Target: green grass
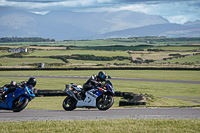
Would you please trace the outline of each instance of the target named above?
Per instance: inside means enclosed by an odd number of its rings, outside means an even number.
[[[180,70],[182,71],[174,70],[105,70],[106,73],[112,77],[130,78],[149,79],[171,80],[181,80],[196,81],[200,81],[200,71],[194,71]],[[58,70],[46,71],[44,70],[40,71],[37,70],[33,71],[0,71],[0,75],[39,75],[48,76],[46,75],[55,76],[86,76],[90,77],[91,75],[96,74],[100,71],[98,70],[78,70],[72,71],[74,70],[69,71],[65,70]]]
[[[146,93],[155,95],[160,96],[174,96],[195,97],[199,97],[200,91],[200,85],[198,84],[192,84],[174,83],[156,82],[152,82],[120,81],[112,80],[114,87],[116,91],[125,91],[137,93]],[[111,70],[104,71],[113,77],[132,78],[151,79],[174,80],[180,80],[199,81],[200,79],[200,72],[198,71],[167,71],[169,70],[164,71],[158,70],[159,71],[149,70],[139,70],[141,71],[133,70],[117,70],[119,71]],[[1,70],[0,75],[29,75],[31,76],[38,75],[47,76],[45,75],[56,76],[86,76],[89,78],[91,75],[99,73],[98,72],[97,70],[87,71],[2,71]],[[64,90],[65,84],[73,83],[82,85],[88,80],[86,79],[69,79],[49,78],[37,78],[37,84],[36,88],[41,89],[60,89]],[[12,80],[17,80],[15,81],[20,82],[24,80],[28,80],[28,78],[22,78],[10,77],[8,78],[0,77],[0,81],[1,86],[8,83]]]
[[[58,59],[54,59],[48,58],[49,59],[45,58],[0,58],[0,62],[2,65],[3,66],[14,66],[18,65],[20,66],[24,64],[28,64],[39,63],[64,63],[64,62]]]
[[[103,65],[107,66],[106,65],[110,66],[110,64],[113,65],[114,63],[121,64],[131,65],[130,60],[126,60],[118,61],[120,60],[105,61],[94,61],[82,60],[78,60],[68,59],[68,61],[69,61],[71,65],[76,66],[85,66],[83,65],[87,66],[98,65],[100,64]]]
[[[81,54],[85,54],[84,55],[86,54],[98,56],[105,56],[109,57],[116,56],[122,56],[129,57],[128,53],[125,51],[107,51],[91,50],[53,50],[49,51],[34,51],[34,52],[24,56],[48,56],[63,55]]]
[[[49,133],[59,133],[63,132],[68,133],[66,132],[73,133],[106,133],[124,133],[122,132],[131,133],[145,133],[143,132],[153,133],[157,132],[162,133],[195,133],[200,132],[200,120],[181,120],[153,119],[143,119],[139,120],[133,119],[118,119],[116,120],[89,120],[85,121],[81,120],[71,121],[37,121],[15,122],[0,122],[0,132],[5,133],[33,133],[38,132],[38,133],[42,132]]]
[[[125,81],[120,81],[112,80],[113,83],[115,91],[141,93],[146,94],[144,93],[160,96],[175,96],[194,97],[199,97],[200,91],[200,85],[198,84],[192,84],[172,83],[152,82],[145,82]],[[49,78],[37,78],[37,82],[38,80],[36,87],[38,89],[59,89],[64,90],[65,88],[65,84],[73,83],[82,85],[88,80],[80,79],[67,79]],[[28,78],[4,78],[0,77],[1,85],[2,86],[7,83],[8,83],[12,80],[17,80],[15,81],[20,82],[24,80],[28,80]]]
[[[77,41],[78,47],[70,47],[74,50],[42,50],[34,51],[31,53],[22,56],[26,57],[35,56],[36,58],[20,58],[22,59],[14,58],[0,58],[0,62],[2,66],[16,67],[16,65],[19,67],[25,67],[29,65],[23,65],[21,64],[40,63],[65,63],[62,61],[49,58],[37,58],[38,57],[39,57],[66,55],[78,54],[85,55],[105,56],[110,57],[117,56],[130,57],[130,56],[127,51],[130,51],[133,60],[136,60],[137,57],[141,58],[144,60],[156,60],[160,62],[155,62],[148,64],[140,64],[147,67],[150,66],[158,67],[159,66],[156,66],[163,62],[166,66],[170,61],[169,67],[172,63],[173,65],[171,66],[186,67],[197,67],[194,65],[200,65],[200,60],[199,55],[177,59],[168,60],[164,61],[161,59],[165,58],[169,58],[170,53],[171,54],[176,54],[178,53],[182,55],[192,54],[198,52],[192,52],[187,50],[197,50],[200,48],[197,46],[193,46],[189,47],[183,46],[169,46],[164,47],[158,46],[160,47],[148,46],[142,46],[134,47],[137,45],[131,45],[129,44],[133,43],[131,39],[109,39],[107,40]],[[130,66],[139,66],[138,64],[130,63],[130,60],[126,60],[120,61],[121,60],[105,61],[100,61],[78,60],[73,60],[69,59],[71,65],[67,64],[59,67],[66,67],[64,68],[75,67],[79,67],[83,66],[92,67],[95,65],[102,65],[105,67],[109,67],[108,63],[112,65],[117,64],[125,66],[125,67]],[[148,51],[133,51],[139,49],[143,49],[154,48],[152,47],[167,50],[176,50],[174,51],[162,51],[158,52]],[[130,46],[128,47],[110,47],[111,43],[113,45],[114,43],[118,44],[119,43],[124,46]],[[70,45],[70,42],[55,42],[55,45],[60,46],[57,44],[63,44]],[[4,51],[0,51],[0,56],[11,54]],[[58,66],[53,65],[55,66],[47,66],[50,67],[58,67]],[[66,48],[62,46],[57,48]],[[184,64],[189,64],[188,66],[184,66]],[[112,51],[107,51],[107,49],[111,50]],[[83,47],[86,45],[87,43],[87,47]],[[18,46],[22,46],[20,45],[15,45]],[[53,48],[53,47],[50,47],[50,49]],[[38,44],[42,44],[44,43],[40,43]],[[54,46],[54,44],[50,45]],[[104,45],[106,46],[101,46]],[[9,46],[12,47],[14,46]],[[98,50],[93,50],[96,49]],[[178,62],[179,64],[176,63]]]
[[[30,102],[26,108],[27,109],[40,109],[55,110],[63,110],[62,104],[63,100],[67,97],[65,96],[60,96],[56,97],[37,97]],[[114,103],[112,107],[113,108],[119,107],[119,101],[121,100],[125,101],[127,100],[120,98],[122,97],[114,97]],[[194,104],[192,105],[191,103],[191,106],[196,105]],[[50,104],[47,103],[52,103]],[[43,105],[41,106],[38,105]],[[185,103],[187,103],[186,101]]]
[[[3,56],[13,54],[6,51],[0,51],[0,56]]]
[[[155,47],[152,49],[159,49],[164,50],[177,51],[185,51],[198,50],[199,51],[200,50],[200,46],[165,46],[167,47],[164,46],[162,47]]]
[[[26,108],[27,109],[38,109],[55,110],[63,110],[62,103],[66,96],[61,96],[57,97],[37,97],[30,102]],[[148,104],[144,107],[193,107],[200,106],[200,104],[194,103],[188,101],[184,101],[179,99],[168,98],[158,97],[154,96],[153,99],[147,100],[146,104]],[[114,103],[112,107],[110,108],[115,108],[119,107],[119,101],[126,101],[128,100],[121,98],[123,97],[114,97]],[[137,107],[135,106],[123,106],[126,107]],[[49,104],[50,103],[52,104]]]
[[[194,97],[199,97],[200,91],[200,84],[190,84],[174,83],[154,82],[150,82],[122,81],[112,80],[114,87],[115,91],[128,92],[133,92],[137,94],[140,93],[145,94],[145,93],[153,95],[157,98],[152,101],[147,102],[148,106],[194,106],[199,104],[173,99],[160,98],[160,96],[171,96]],[[199,75],[200,71],[155,71],[147,70],[143,71],[131,70],[123,70],[117,71],[113,70],[109,70],[105,72],[113,77],[136,78],[160,79],[171,80],[184,80],[199,81],[200,76]],[[86,71],[0,71],[0,75],[28,75],[32,76],[36,75],[40,75],[47,76],[45,75],[56,76],[88,76],[88,78],[93,74],[97,74],[98,70]],[[49,78],[37,78],[37,83],[36,88],[39,89],[65,90],[65,84],[73,83],[83,85],[88,79],[69,79]],[[37,103],[42,102],[46,103],[50,100],[53,106],[50,108],[48,104],[44,104],[43,109],[62,109],[61,104],[64,98],[64,97],[53,98],[48,98],[37,98],[32,101],[28,107],[33,108],[40,108]],[[0,77],[0,87],[8,83],[12,80],[19,82],[26,80],[29,78],[4,77]],[[119,105],[119,100],[117,97],[114,107]],[[47,105],[47,107],[44,106]]]
[[[189,56],[182,58],[175,59],[164,61],[162,62],[166,62],[175,63],[177,62],[181,64],[192,63],[198,65],[200,65],[200,53],[199,55]]]

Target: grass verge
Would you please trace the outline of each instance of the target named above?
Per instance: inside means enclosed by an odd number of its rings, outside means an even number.
[[[120,119],[116,120],[91,120],[83,121],[79,120],[75,121],[37,121],[15,122],[0,122],[0,132],[5,133],[33,133],[37,132],[54,133],[66,132],[75,133],[86,133],[90,132],[95,133],[120,133],[124,132],[129,133],[142,133],[146,132],[151,133],[159,132],[172,133],[195,133],[200,132],[200,120],[175,120],[153,119],[144,119],[140,120],[132,119]]]
[[[114,87],[115,91],[128,92],[132,92],[137,94],[141,93],[144,94],[146,93],[154,96],[154,98],[147,102],[147,106],[157,106],[178,107],[199,106],[199,103],[193,103],[188,101],[184,101],[180,99],[163,98],[159,96],[169,96],[192,97],[199,97],[200,91],[200,84],[189,84],[175,83],[153,82],[146,82],[126,81],[120,82],[116,80],[112,80]],[[142,71],[142,70],[138,71],[134,70],[123,70],[119,71],[109,70],[105,72],[114,77],[138,78],[154,79],[175,80],[190,80],[199,81],[199,71],[167,71],[169,70],[164,71],[146,70]],[[90,76],[97,73],[98,71],[95,70],[91,71],[1,71],[0,75],[41,75],[46,76],[44,75],[57,76]],[[83,85],[88,79],[78,79],[46,78],[37,78],[37,83],[36,88],[39,89],[65,90],[65,84],[73,83]],[[65,97],[44,97],[38,98],[38,97],[31,101],[29,107],[27,108],[46,109],[62,109],[62,102]],[[14,81],[19,82],[29,79],[28,78],[16,77],[0,77],[0,86],[4,86],[2,85],[7,84],[12,80],[16,80]],[[119,101],[120,99],[116,97],[115,99],[115,103],[113,107],[119,106]],[[43,103],[43,107],[37,106]],[[47,103],[52,103],[51,106]]]
[[[63,110],[62,103],[65,98],[64,96],[60,96],[58,97],[37,97],[30,102],[26,108],[27,109],[38,109],[55,110]],[[178,99],[167,98],[159,97],[154,96],[152,99],[147,100],[147,105],[145,107],[200,107],[200,104],[191,102],[189,101],[185,101]],[[113,108],[119,107],[119,101],[125,101],[127,100],[120,97],[114,97],[114,103],[112,107]],[[124,107],[137,107],[135,106],[121,106]],[[145,106],[141,106],[143,107]],[[50,103],[52,104],[49,104]]]

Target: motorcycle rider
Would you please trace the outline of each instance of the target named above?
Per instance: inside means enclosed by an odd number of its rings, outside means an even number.
[[[0,98],[0,101],[5,101],[5,96],[9,94],[10,93],[14,92],[15,91],[17,87],[24,89],[25,84],[26,85],[33,91],[34,87],[35,87],[36,83],[37,82],[35,78],[31,77],[28,81],[22,81],[22,82],[17,84],[16,81],[11,81],[10,84],[7,84],[3,86],[4,89],[4,87],[8,88],[7,91],[4,91]]]
[[[95,87],[96,86],[100,87],[104,85],[103,81],[104,82],[105,82],[107,77],[107,75],[104,71],[100,71],[99,73],[98,71],[98,75],[93,75],[88,79],[86,83],[83,84],[82,94],[81,92],[82,96],[83,100],[85,97],[85,92]]]

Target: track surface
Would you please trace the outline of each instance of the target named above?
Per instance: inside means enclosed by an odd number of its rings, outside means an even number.
[[[167,80],[151,79],[144,79],[128,78],[114,78],[113,76],[112,80],[116,80],[131,81],[138,81],[153,82],[160,82],[175,83],[179,83],[194,84],[200,84],[200,81],[192,81],[176,80]],[[0,77],[28,77],[43,78],[57,78],[72,79],[89,79],[89,77],[83,76],[48,76],[32,75],[0,75]]]
[[[1,110],[0,113],[0,121],[33,121],[54,120],[86,120],[107,119],[119,119],[123,118],[140,119],[200,119],[200,108],[126,108],[120,109],[110,109],[106,111],[100,111],[96,109],[77,109],[73,111],[57,110],[42,110],[30,109],[26,109],[18,113],[15,113],[11,111]]]

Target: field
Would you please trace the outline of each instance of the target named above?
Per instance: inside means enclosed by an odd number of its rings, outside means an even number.
[[[37,68],[39,63],[45,63],[45,68],[54,68],[58,67],[60,68],[83,67],[163,67],[196,68],[200,68],[200,60],[199,56],[200,52],[200,38],[176,38],[154,37],[136,37],[134,38],[121,38],[117,39],[95,40],[84,40],[72,41],[72,40],[57,42],[14,42],[0,43],[0,67],[7,68],[5,67],[13,68],[11,67],[18,68],[26,67]],[[12,53],[8,52],[8,48],[27,47],[29,51],[26,53]]]
[[[188,84],[174,83],[154,82],[124,81],[112,80],[114,87],[115,91],[128,92],[133,92],[137,94],[147,94],[155,96],[153,100],[147,102],[147,106],[165,106],[172,107],[177,106],[181,107],[192,106],[199,106],[199,104],[180,100],[181,99],[174,99],[164,98],[160,96],[168,96],[191,97],[199,97],[200,89],[199,91],[200,85],[198,84]],[[150,79],[173,80],[200,81],[200,71],[174,71],[164,70],[166,71],[158,70],[117,70],[119,71],[111,70],[104,71],[113,77],[124,78],[129,78]],[[0,75],[21,75],[38,76],[40,75],[45,76],[49,75],[50,76],[87,76],[88,78],[92,75],[99,72],[96,70],[90,70],[86,71],[0,71]],[[56,90],[54,89],[65,90],[65,84],[73,83],[83,85],[86,81],[86,79],[70,79],[48,78],[37,78],[37,82],[36,89],[49,89]],[[62,109],[61,103],[65,97],[50,98],[52,97],[42,97],[35,99],[29,104],[27,108],[52,109]],[[20,82],[28,79],[29,78],[15,78],[17,77],[10,78],[0,77],[1,85],[2,86],[7,83],[8,83],[12,80],[17,80],[15,81]],[[48,104],[43,104],[44,106],[38,108],[38,103],[45,102],[43,103],[47,103],[51,100],[51,106]],[[118,107],[120,98],[116,97],[115,99],[115,103],[114,107]],[[191,99],[186,99],[189,100]]]
[[[182,133],[195,133],[200,132],[199,125],[200,127],[200,120],[165,120],[159,119],[147,120],[125,119],[120,119],[118,120],[99,120],[77,121],[41,121],[33,122],[35,121],[21,122],[0,122],[0,132],[7,133],[24,133],[28,132],[29,133],[41,132],[50,133],[54,132],[58,133],[62,132],[79,133],[86,133],[90,132],[97,133],[103,133],[107,132],[120,133],[124,132],[129,133],[142,133],[146,132],[151,133],[159,132]]]
[[[71,66],[77,66],[81,67],[82,65],[91,66],[96,66],[100,65],[105,67],[112,66],[130,66],[128,67],[135,66],[157,66],[162,65],[169,66],[171,65],[175,67],[178,66],[193,67],[199,67],[200,65],[200,60],[198,52],[190,52],[186,51],[182,52],[164,51],[163,52],[145,51],[129,51],[129,53],[126,51],[109,51],[89,50],[37,50],[31,52],[26,54],[19,58],[13,57],[5,57],[10,55],[12,54],[4,51],[2,53],[0,50],[0,56],[2,56],[2,58],[0,58],[0,63],[2,67],[27,67],[25,66],[33,67],[33,63],[45,63],[47,68],[48,67],[55,67],[55,65],[47,66],[52,63],[52,64],[61,63],[64,68]],[[80,59],[66,58],[69,62],[70,63],[66,63],[62,60],[58,58],[53,59],[49,56],[55,57],[60,56],[66,56],[77,55],[75,54],[82,55],[94,55],[96,59],[89,59],[87,60],[79,58]],[[174,54],[186,55],[188,55],[187,56],[179,58],[174,58],[169,55],[176,55]],[[120,56],[126,58],[128,59],[111,59],[114,57],[118,57],[116,56]],[[147,62],[144,62],[149,60],[154,60],[154,62],[146,63]],[[97,58],[99,57],[105,57],[105,59],[107,60]],[[137,61],[137,63],[131,63],[131,61]],[[106,58],[109,57],[108,61]],[[162,60],[165,58],[167,60]]]
[[[35,51],[27,55],[24,56],[48,56],[63,55],[81,54],[83,55],[88,54],[94,55],[97,56],[102,56],[102,55],[107,57],[118,56],[125,56],[129,57],[128,53],[124,51],[106,51],[92,50],[94,51],[88,50],[53,50],[49,51]]]
[[[176,38],[154,37],[134,37],[132,38],[109,39],[103,40],[81,40],[77,41],[69,40],[58,42],[10,42],[0,43],[0,68],[38,68],[40,63],[45,63],[45,68],[68,68],[85,67],[89,68],[120,67],[135,68],[133,67],[180,68],[200,68],[200,38]],[[0,132],[6,133],[45,132],[49,133],[52,132],[93,132],[97,133],[104,132],[136,132],[141,133],[146,132],[150,133],[161,132],[179,133],[186,132],[200,132],[200,120],[153,119],[149,120],[120,119],[118,120],[98,120],[76,121],[37,121],[15,122],[0,122]],[[199,97],[200,91],[200,84],[190,84],[159,82],[129,81],[111,80],[114,86],[115,91],[128,92],[132,92],[138,94],[147,94],[150,96],[145,107],[200,107],[200,103],[195,103],[190,101],[196,101],[200,102],[199,99],[190,99],[189,97]],[[174,70],[105,70],[105,72],[113,77],[124,78],[149,79],[172,80],[200,81],[200,71],[196,70],[191,71],[181,70],[182,71]],[[12,80],[19,82],[26,80],[31,76],[85,76],[89,77],[94,74],[97,74],[98,70],[76,71],[54,71],[36,70],[34,71],[0,71],[0,75],[25,75],[28,77],[0,77],[0,87],[8,83]],[[57,89],[61,90],[65,90],[65,84],[73,83],[83,85],[87,79],[37,78],[36,89],[49,89],[53,90]],[[59,97],[37,97],[31,101],[26,108],[29,109],[39,109],[62,110],[62,101],[66,98],[61,96]],[[8,52],[8,49],[13,48],[18,48],[21,47],[28,47],[28,53],[12,53]],[[113,108],[119,108],[119,100],[126,100],[115,96]],[[188,97],[183,99],[165,98],[162,96],[167,96]],[[89,55],[87,60],[80,58],[86,55]],[[80,55],[79,58],[74,58],[75,53],[76,54]],[[116,58],[116,56],[120,56],[120,58]]]

